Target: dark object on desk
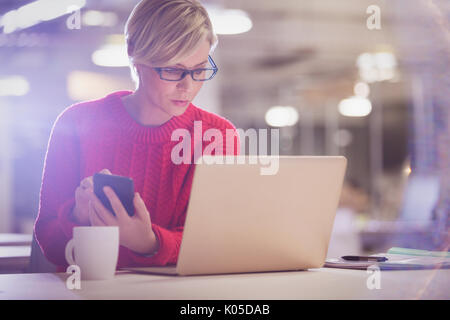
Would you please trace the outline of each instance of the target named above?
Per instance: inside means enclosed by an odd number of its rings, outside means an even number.
[[[389,260],[379,262],[372,260],[358,261],[360,260],[345,260],[342,258],[338,259],[332,258],[328,258],[323,267],[366,270],[370,268],[377,267],[381,270],[412,270],[435,269],[445,269],[450,268],[450,258],[444,257],[422,256],[418,256],[399,254],[392,254],[386,253],[381,257],[385,257]]]
[[[126,210],[129,216],[134,216],[134,206],[133,202],[134,194],[134,185],[133,180],[127,177],[105,174],[97,173],[93,175],[94,187],[94,192],[101,201],[106,208],[111,211],[112,214],[115,215],[108,198],[104,193],[103,187],[107,186],[111,187],[119,198],[121,202]]]
[[[383,262],[388,260],[389,259],[385,257],[371,256],[342,256],[341,258],[348,261],[368,261],[379,262]]]

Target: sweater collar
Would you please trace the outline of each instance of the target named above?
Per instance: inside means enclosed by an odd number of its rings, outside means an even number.
[[[174,116],[166,122],[159,126],[147,126],[139,124],[127,111],[121,99],[121,97],[131,94],[133,91],[117,91],[110,94],[106,97],[107,103],[110,104],[114,112],[112,112],[117,122],[123,130],[138,141],[144,143],[158,143],[171,141],[171,136],[173,131],[180,128],[189,129],[193,127],[193,118],[196,108],[191,102],[183,114],[179,116]]]

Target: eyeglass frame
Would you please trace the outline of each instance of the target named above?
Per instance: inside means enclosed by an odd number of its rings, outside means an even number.
[[[191,70],[181,68],[167,67],[153,67],[153,68],[158,74],[161,80],[168,81],[172,81],[174,82],[183,80],[186,76],[189,73],[193,81],[199,81],[199,82],[211,80],[216,74],[218,72],[218,68],[217,66],[210,55],[208,55],[208,60],[213,68],[199,68]],[[172,70],[176,69],[184,71],[183,72],[180,79],[176,80],[174,80],[166,79],[162,78],[162,71],[166,70],[168,69]],[[193,74],[195,72],[199,70],[213,70],[213,74],[207,79],[199,80],[194,79]]]

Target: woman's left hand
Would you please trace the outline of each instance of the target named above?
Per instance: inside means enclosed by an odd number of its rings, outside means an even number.
[[[135,193],[133,201],[135,209],[135,215],[130,217],[115,192],[109,187],[104,187],[105,194],[109,200],[114,211],[115,216],[107,209],[103,205],[94,192],[90,192],[89,217],[92,226],[119,226],[119,234],[120,244],[137,253],[144,254],[153,254],[159,247],[158,241],[152,229],[150,216],[144,202],[138,193]]]

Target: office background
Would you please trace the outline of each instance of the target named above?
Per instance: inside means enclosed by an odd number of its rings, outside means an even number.
[[[450,37],[449,33],[450,5],[447,0],[347,0],[343,1],[323,0],[314,1],[292,0],[204,0],[203,4],[207,7],[219,36],[219,44],[213,55],[220,71],[214,80],[205,84],[194,104],[227,117],[240,129],[280,129],[280,155],[344,155],[350,160],[328,254],[372,252],[382,251],[394,245],[427,249],[447,249],[450,205],[449,114],[450,81],[449,68]],[[101,0],[20,1],[0,0],[0,233],[31,233],[38,206],[42,168],[51,127],[58,114],[72,103],[101,97],[115,90],[134,89],[125,54],[123,32],[125,21],[137,1]]]

